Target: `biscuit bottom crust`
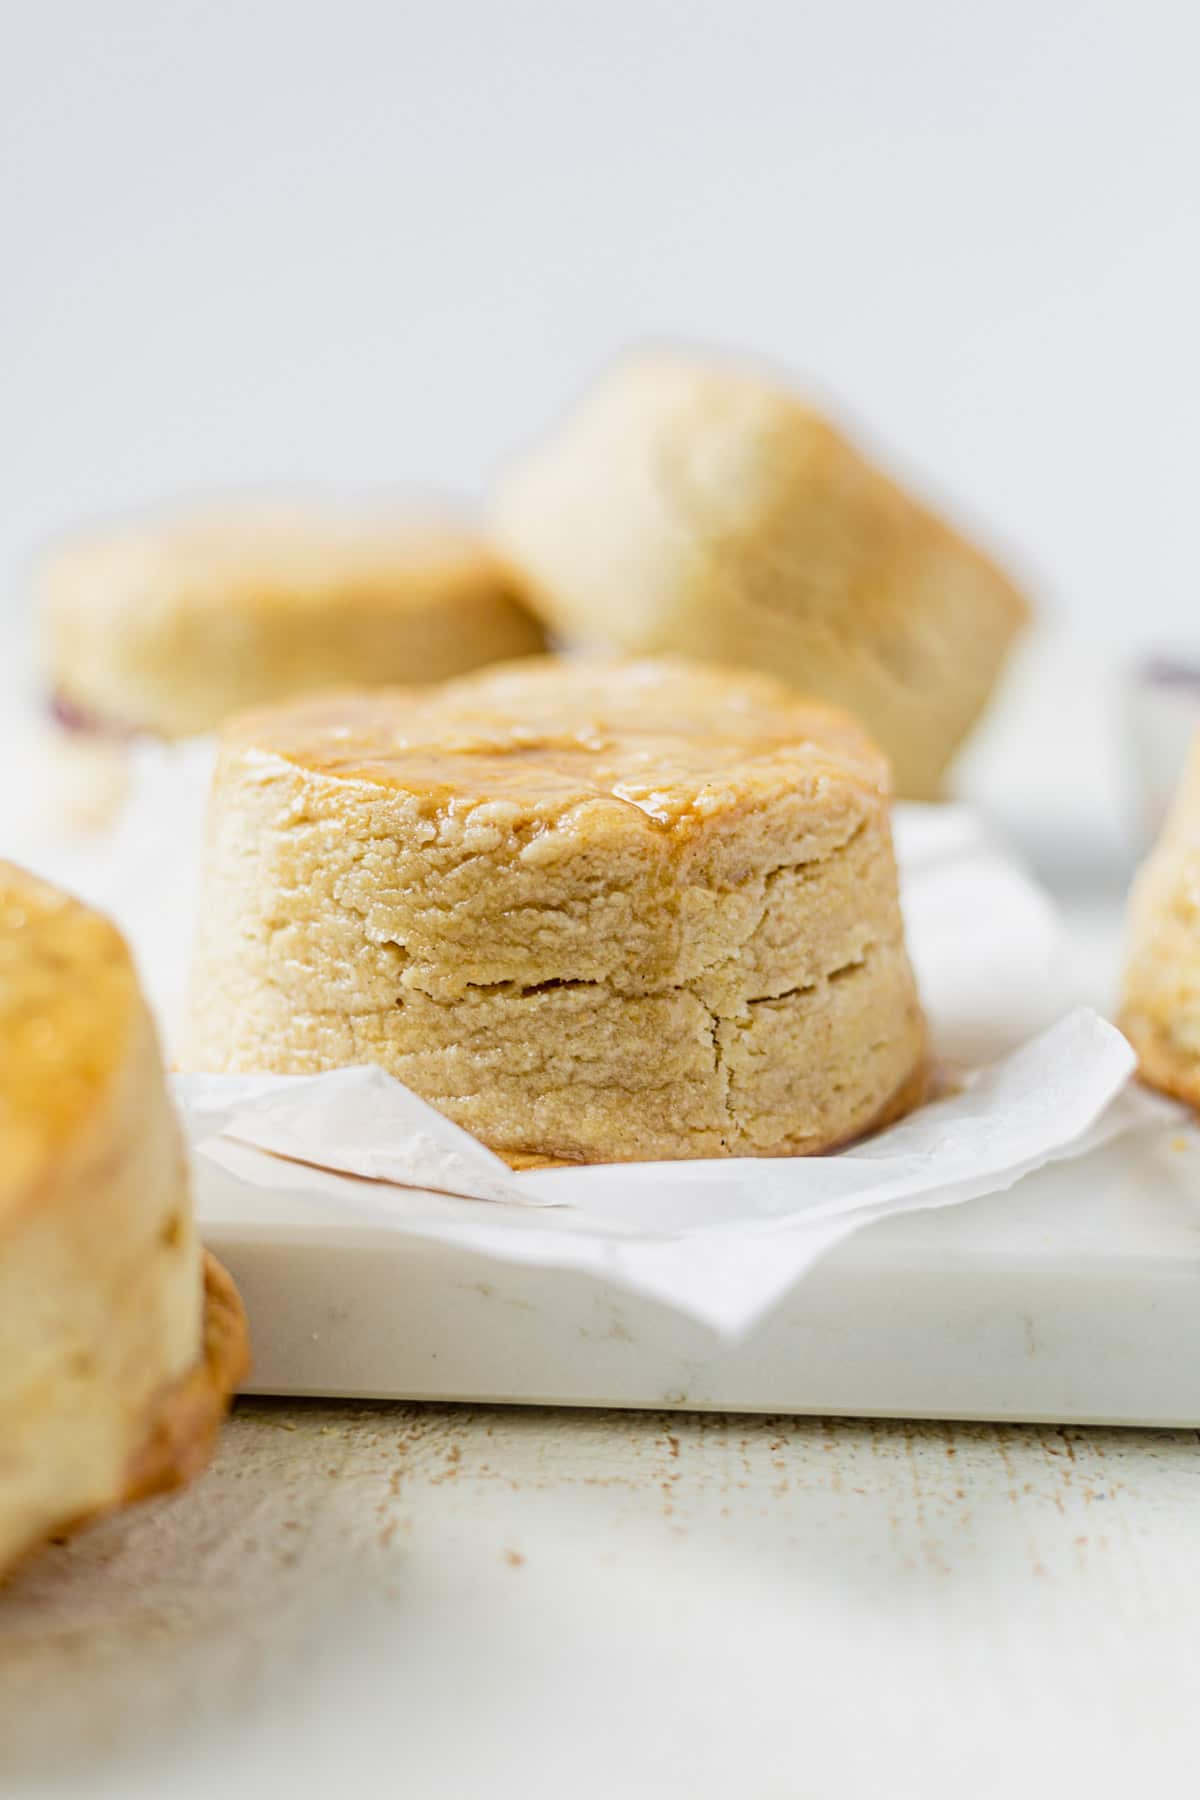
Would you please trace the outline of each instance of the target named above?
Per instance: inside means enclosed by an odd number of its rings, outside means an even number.
[[[939,1079],[933,1063],[924,1058],[866,1123],[843,1140],[824,1146],[820,1154],[831,1155],[866,1139],[901,1119],[931,1099],[939,1097]],[[503,1159],[514,1172],[529,1172],[543,1169],[588,1166],[584,1163],[536,1153],[503,1152]],[[795,1154],[785,1150],[782,1154]]]
[[[893,1098],[907,1094],[923,1061],[924,1033],[902,942],[878,943],[793,992],[754,1000],[728,1013],[689,986],[630,998],[588,983],[489,994],[448,1007],[409,990],[402,1004],[354,1014],[275,1014],[272,1031],[248,1043],[244,1067],[267,1066],[299,1075],[364,1062],[383,1067],[502,1156],[582,1163],[747,1155],[771,1157],[828,1153],[907,1110]]]
[[[249,1335],[244,1307],[232,1277],[212,1255],[205,1252],[203,1268],[204,1292],[203,1338],[200,1357],[187,1374],[164,1393],[153,1412],[145,1440],[129,1462],[122,1490],[110,1504],[67,1519],[46,1535],[49,1542],[63,1539],[115,1509],[185,1485],[201,1472],[210,1458],[221,1423],[228,1411],[233,1396],[250,1369]],[[41,1544],[27,1544],[16,1559],[19,1564]],[[0,1569],[1,1580],[10,1569]]]
[[[235,1393],[250,1369],[249,1335],[243,1302],[230,1275],[210,1253],[204,1252],[204,1318],[201,1357],[188,1374],[168,1392],[154,1418],[149,1435],[129,1466],[121,1505],[185,1485],[200,1473],[210,1458],[220,1425]]]

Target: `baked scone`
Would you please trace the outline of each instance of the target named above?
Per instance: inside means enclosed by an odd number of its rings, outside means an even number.
[[[430,694],[414,690],[327,697],[246,716],[224,732],[211,804],[191,1009],[190,1063],[201,1070],[305,1072],[376,1063],[509,1159],[617,1160],[809,1153],[834,1147],[915,1102],[923,1057],[923,1027],[899,917],[884,759],[849,717],[806,704],[769,679],[669,660],[594,662],[539,658],[460,680]]]
[[[195,1234],[183,1145],[168,1096],[155,1034],[125,943],[108,921],[9,864],[0,864],[0,1572],[27,1550],[99,1511],[186,1479],[203,1463],[231,1393],[248,1365],[244,1315],[229,1277],[203,1253]]]
[[[1142,1076],[1153,1085],[1200,1109],[1200,734],[1193,741],[1190,758],[1160,839],[1138,874],[1131,894],[1128,950],[1119,1024],[1139,1055]]]
[[[843,706],[860,718],[891,760],[896,792],[910,798],[936,798],[947,763],[981,710],[1028,609],[1018,590],[989,559],[869,463],[835,427],[780,386],[721,364],[658,353],[630,359],[599,385],[545,446],[517,465],[499,487],[492,514],[496,541],[551,628],[565,641],[592,642],[635,653],[670,651],[766,671],[806,694]]]
[[[74,765],[65,768],[66,805],[84,818],[111,810],[122,767],[121,744],[138,734],[174,739],[210,731],[234,711],[330,685],[434,682],[489,662],[533,653],[543,646],[542,633],[491,554],[474,537],[455,529],[366,519],[330,509],[304,512],[273,507],[183,517],[110,529],[67,545],[46,560],[40,582],[55,727]],[[80,762],[80,743],[96,753],[92,762]]]

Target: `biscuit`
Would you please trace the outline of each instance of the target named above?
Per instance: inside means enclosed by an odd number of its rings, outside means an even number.
[[[246,1326],[232,1282],[215,1263],[205,1264],[193,1222],[185,1153],[168,1095],[156,1038],[127,949],[109,922],[7,863],[0,866],[0,1571],[39,1543],[124,1500],[186,1480],[203,1461],[246,1360]]]
[[[1130,900],[1127,956],[1119,1023],[1138,1054],[1144,1080],[1200,1109],[1200,734],[1193,741],[1189,762],[1157,845],[1137,874]]]
[[[443,527],[387,524],[325,512],[246,510],[108,530],[66,546],[46,560],[40,586],[55,733],[65,750],[57,777],[70,788],[63,808],[88,824],[117,804],[122,744],[139,735],[175,739],[211,731],[235,711],[334,684],[427,683],[542,648],[542,633],[491,554],[472,536]],[[79,745],[95,750],[96,773],[80,766]]]
[[[508,1158],[588,1161],[812,1153],[838,1145],[915,1099],[923,1060],[923,1027],[900,921],[884,758],[847,716],[806,704],[771,680],[674,661],[565,662],[546,657],[466,678],[429,694],[408,690],[325,698],[246,716],[224,732],[211,804],[187,1058],[201,1070],[302,1072],[376,1063]]]
[[[869,463],[835,427],[780,386],[716,363],[662,354],[632,358],[603,381],[544,447],[517,464],[499,487],[492,512],[495,541],[553,631],[564,641],[606,644],[628,653],[676,652],[771,673],[803,693],[845,707],[860,719],[891,760],[897,793],[914,799],[935,798],[952,754],[979,714],[1028,610],[1020,593],[988,558]]]

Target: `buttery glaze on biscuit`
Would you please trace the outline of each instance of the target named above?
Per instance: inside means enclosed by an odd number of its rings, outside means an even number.
[[[200,1069],[308,1072],[367,1061],[382,1066],[504,1155],[588,1160],[804,1153],[838,1144],[914,1098],[924,1036],[899,916],[884,759],[844,714],[801,704],[776,682],[675,661],[567,663],[545,658],[461,680],[429,695],[412,690],[326,698],[245,717],[226,731],[213,793],[193,990],[189,1062]]]

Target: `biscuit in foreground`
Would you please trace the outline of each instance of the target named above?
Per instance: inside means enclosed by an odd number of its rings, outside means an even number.
[[[440,690],[335,696],[246,716],[224,733],[210,810],[187,1060],[200,1070],[306,1072],[374,1062],[508,1158],[586,1161],[813,1153],[838,1145],[914,1102],[923,1060],[923,1027],[900,921],[884,759],[845,715],[802,703],[775,681],[674,661],[574,663],[543,658],[463,679]]]
[[[1160,839],[1135,879],[1129,909],[1128,946],[1119,1023],[1138,1055],[1144,1080],[1200,1110],[1200,738],[1193,740],[1190,758]]]
[[[673,652],[758,669],[858,716],[891,760],[897,793],[915,799],[937,798],[947,764],[979,715],[1028,611],[1022,595],[990,559],[876,468],[833,425],[775,382],[699,356],[648,354],[629,359],[604,379],[546,443],[515,465],[498,489],[492,513],[496,541],[552,630],[567,642],[605,644],[630,654]]]
[[[204,1464],[229,1398],[248,1367],[245,1318],[232,1282],[196,1241],[183,1144],[168,1096],[155,1034],[124,941],[107,921],[11,865],[0,864],[0,1446],[0,1572],[37,1545],[127,1500],[186,1481]]]

